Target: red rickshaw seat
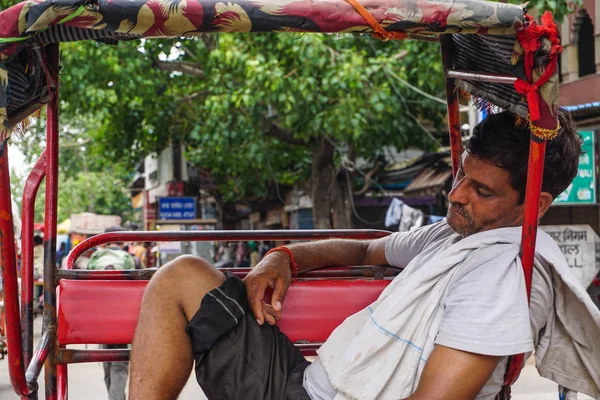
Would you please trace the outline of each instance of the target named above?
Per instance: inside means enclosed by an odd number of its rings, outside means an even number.
[[[58,333],[58,345],[79,344],[122,344],[131,343],[139,315],[143,293],[148,281],[61,280],[57,293]],[[293,342],[324,342],[333,330],[347,317],[364,308],[376,300],[384,288],[389,284],[390,280],[318,280],[293,282],[287,293],[282,320],[278,324]]]

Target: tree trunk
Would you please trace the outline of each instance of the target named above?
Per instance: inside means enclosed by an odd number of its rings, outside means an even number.
[[[348,194],[348,186],[344,172],[338,175],[335,166],[335,149],[331,143],[322,138],[317,145],[313,147],[312,162],[312,176],[311,183],[313,210],[313,221],[315,229],[348,229],[352,227],[352,217]]]

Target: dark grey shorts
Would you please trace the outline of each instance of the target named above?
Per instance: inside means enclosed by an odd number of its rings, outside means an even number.
[[[311,400],[302,386],[304,369],[309,364],[293,344],[277,327],[266,324],[259,327],[250,309],[242,281],[236,276],[226,272],[226,279],[220,287],[214,289],[205,296],[199,309],[187,326],[186,331],[191,339],[195,362],[195,369],[197,380],[209,400],[263,399],[268,400]]]

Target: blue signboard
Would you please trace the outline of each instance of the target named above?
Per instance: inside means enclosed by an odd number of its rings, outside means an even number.
[[[159,199],[159,220],[191,220],[196,219],[196,197],[163,197]]]

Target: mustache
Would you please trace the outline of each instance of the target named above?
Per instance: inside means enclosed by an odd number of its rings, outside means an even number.
[[[458,214],[464,217],[465,219],[470,220],[470,217],[462,205],[453,203],[450,203],[450,207],[449,208]]]

